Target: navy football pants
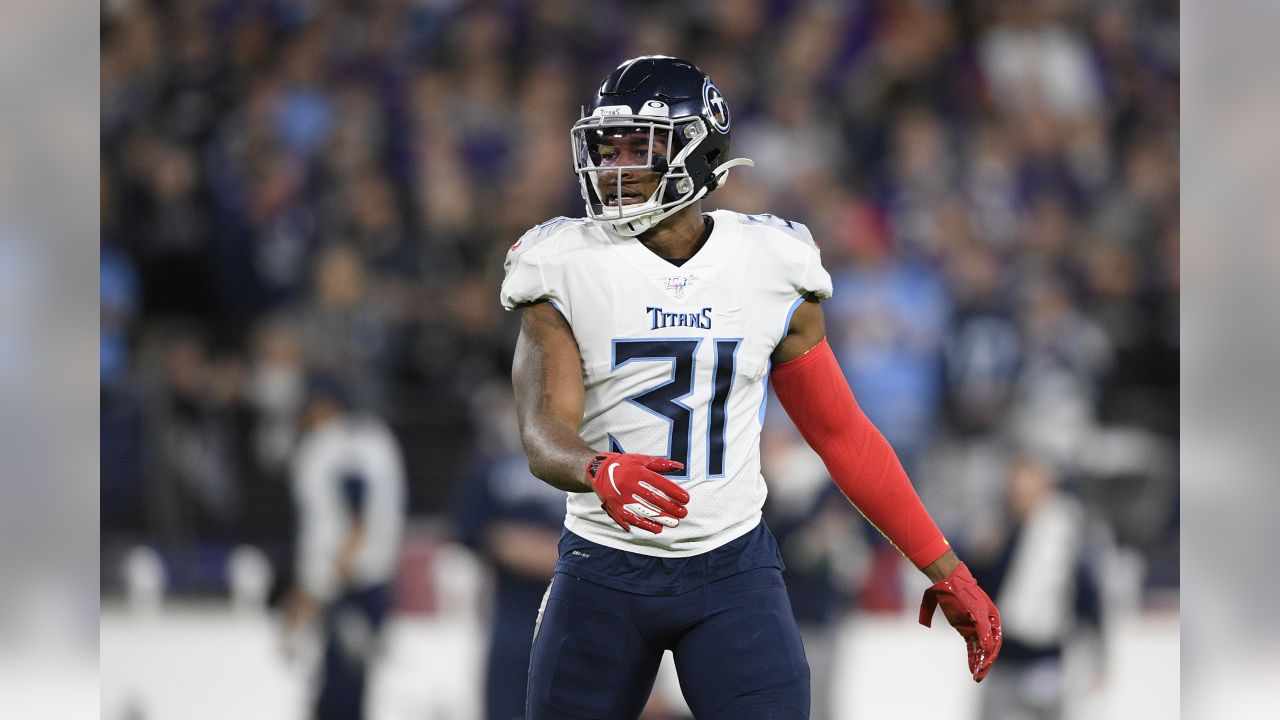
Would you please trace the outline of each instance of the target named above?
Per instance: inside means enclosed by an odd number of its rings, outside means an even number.
[[[391,604],[390,586],[384,584],[361,590],[349,591],[338,598],[327,610],[324,621],[325,645],[319,691],[315,701],[313,719],[318,720],[361,720],[364,716],[367,676],[371,659],[376,649],[380,631]]]
[[[532,647],[527,720],[629,720],[638,717],[651,692],[663,651],[671,649],[684,696],[697,720],[808,719],[810,672],[780,572],[773,568],[759,568],[721,579],[689,592],[671,597],[638,595],[608,588],[560,572],[555,575]]]

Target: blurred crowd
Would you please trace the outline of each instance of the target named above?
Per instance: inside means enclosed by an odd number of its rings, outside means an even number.
[[[809,225],[836,283],[827,328],[859,402],[892,442],[947,534],[978,563],[998,564],[1021,512],[1009,485],[1014,459],[1033,456],[1052,478],[1053,492],[1078,504],[1080,523],[1141,554],[1149,588],[1177,584],[1178,284],[1178,3],[1174,0],[864,0],[860,1],[742,0],[680,2],[385,0],[107,0],[103,5],[101,65],[101,264],[102,520],[105,586],[112,554],[143,540],[175,557],[175,589],[214,590],[227,547],[251,542],[285,565],[291,533],[288,468],[310,372],[339,377],[359,406],[386,419],[403,448],[412,516],[445,517],[480,459],[491,456],[502,402],[474,402],[507,383],[516,325],[496,301],[504,253],[525,229],[554,216],[583,214],[569,155],[568,130],[599,80],[622,60],[648,52],[685,56],[714,77],[734,111],[732,155],[756,160],[703,206],[778,215]],[[770,482],[806,473],[780,411],[769,413]],[[780,511],[801,518],[823,503],[797,500]]]

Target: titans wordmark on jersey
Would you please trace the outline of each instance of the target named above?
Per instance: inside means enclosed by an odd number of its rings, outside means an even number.
[[[679,557],[707,552],[744,534],[758,525],[766,492],[759,461],[759,440],[767,391],[768,359],[787,330],[792,312],[807,294],[829,298],[832,286],[807,227],[772,216],[714,211],[714,230],[701,250],[679,268],[660,258],[635,239],[620,236],[587,219],[556,218],[532,229],[513,246],[507,257],[501,300],[506,309],[544,299],[551,301],[570,324],[582,356],[586,398],[580,433],[591,448],[669,457],[686,465],[683,474],[670,476],[690,492],[689,517],[657,535],[623,532],[601,509],[593,493],[570,493],[567,500],[566,528],[588,540],[610,547],[656,556]]]

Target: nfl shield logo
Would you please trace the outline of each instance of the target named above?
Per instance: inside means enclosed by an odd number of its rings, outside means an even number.
[[[689,276],[674,276],[665,278],[665,288],[672,293],[677,298],[682,298],[684,295],[691,279]]]

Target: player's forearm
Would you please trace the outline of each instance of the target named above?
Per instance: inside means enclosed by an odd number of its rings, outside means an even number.
[[[561,314],[550,303],[544,302],[522,308],[522,325],[515,352],[512,375],[521,438],[532,474],[555,487],[572,492],[592,491],[590,482],[585,475],[587,465],[595,454],[578,433],[585,401],[580,354],[571,330]]]
[[[596,454],[582,439],[575,430],[553,421],[540,421],[522,429],[522,440],[532,474],[552,486],[570,492],[587,492],[594,491],[586,474],[587,465]]]
[[[949,545],[921,502],[892,448],[860,409],[825,340],[804,356],[775,367],[772,376],[772,384],[780,401],[808,443],[823,460],[836,484],[861,513],[916,566],[922,570],[943,560]]]
[[[365,524],[361,519],[356,519],[351,522],[335,562],[337,585],[344,588],[350,583],[356,558],[364,544],[366,535]]]

